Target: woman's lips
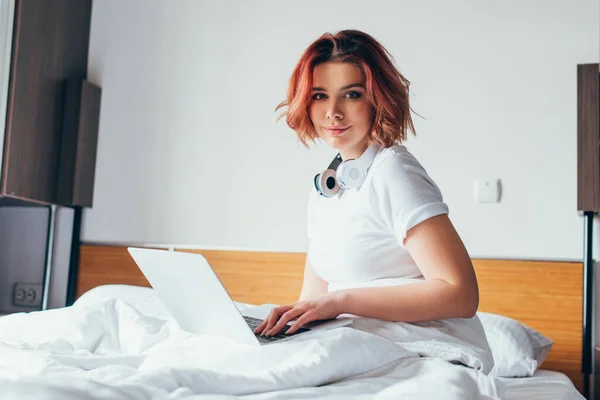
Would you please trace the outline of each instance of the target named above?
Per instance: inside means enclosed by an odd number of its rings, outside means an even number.
[[[334,136],[339,136],[346,132],[350,127],[351,126],[347,126],[345,127],[325,127],[325,130],[329,133]]]

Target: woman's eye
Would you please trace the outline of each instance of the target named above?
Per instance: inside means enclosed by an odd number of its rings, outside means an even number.
[[[312,100],[321,100],[325,98],[326,97],[325,94],[321,93],[317,93],[312,96]]]
[[[360,98],[362,94],[360,92],[352,91],[346,94],[347,97],[351,99],[356,99]]]

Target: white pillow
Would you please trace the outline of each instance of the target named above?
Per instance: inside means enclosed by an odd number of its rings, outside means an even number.
[[[532,376],[545,360],[554,342],[535,330],[516,320],[500,315],[482,312],[477,313],[483,326],[494,360],[495,365],[489,375],[500,377],[525,377]]]

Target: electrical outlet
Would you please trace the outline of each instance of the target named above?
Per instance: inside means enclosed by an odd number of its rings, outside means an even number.
[[[17,306],[32,307],[41,307],[42,299],[42,285],[37,283],[28,283],[18,282],[14,284],[13,291],[13,305]]]

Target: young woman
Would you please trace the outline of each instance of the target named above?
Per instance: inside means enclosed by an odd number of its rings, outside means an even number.
[[[287,107],[286,121],[305,145],[320,139],[339,152],[340,159],[333,162],[330,170],[316,177],[308,208],[308,230],[309,244],[300,301],[275,308],[255,332],[265,335],[278,334],[290,320],[297,319],[287,333],[292,333],[308,322],[336,317],[344,313],[390,321],[412,322],[474,317],[478,307],[478,285],[470,258],[448,215],[448,209],[437,186],[414,156],[402,144],[410,131],[414,132],[409,103],[409,82],[395,67],[387,50],[370,35],[356,30],[347,30],[334,34],[324,34],[307,48],[294,70],[289,83],[287,99],[276,108]]]

